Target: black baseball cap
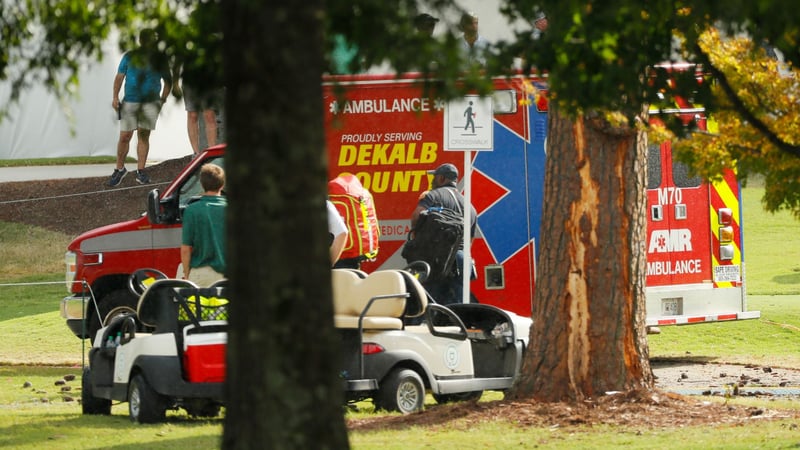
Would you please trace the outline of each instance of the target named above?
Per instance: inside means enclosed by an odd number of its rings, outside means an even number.
[[[436,23],[440,20],[439,19],[432,16],[432,15],[425,13],[421,13],[414,18],[414,23],[418,25],[422,24],[431,23]]]
[[[433,170],[426,172],[435,176],[443,176],[446,178],[453,180],[458,180],[458,170],[455,165],[449,163],[445,163]]]

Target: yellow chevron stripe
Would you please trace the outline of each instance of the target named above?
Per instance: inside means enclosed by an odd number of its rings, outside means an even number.
[[[732,218],[737,227],[739,226],[739,203],[737,195],[732,191],[730,186],[725,181],[713,182],[712,186],[723,202],[725,207],[731,209],[732,214]],[[718,212],[714,205],[710,205],[710,221],[712,232],[718,243],[719,240],[719,230],[720,226]],[[734,255],[731,261],[732,265],[741,265],[741,250],[738,242],[734,241]],[[718,249],[712,249],[712,276],[715,267],[721,265],[716,256]],[[734,287],[733,282],[719,282],[714,284],[719,288],[727,288]]]
[[[712,206],[712,208],[710,208],[712,229],[711,230],[712,233],[719,243],[719,230],[720,226],[717,219],[718,219],[717,213]],[[731,242],[734,246],[734,256],[730,263],[734,264],[740,264],[741,260],[741,250],[738,242],[736,241]],[[716,260],[716,252],[712,252],[713,261],[713,266],[719,265],[719,261]]]
[[[735,192],[733,192],[727,182],[723,181],[713,182],[712,186],[719,195],[726,207],[731,209],[733,218],[738,227],[739,224],[739,203],[738,198]],[[711,223],[718,223],[718,218],[716,221]]]

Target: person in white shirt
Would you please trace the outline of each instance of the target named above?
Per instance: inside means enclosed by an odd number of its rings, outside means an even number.
[[[489,49],[490,43],[478,33],[478,16],[473,12],[465,12],[462,16],[459,22],[459,30],[463,32],[462,41],[462,49],[466,58],[470,64],[477,64],[481,66],[486,66],[486,55]]]
[[[331,241],[330,250],[331,265],[335,264],[342,252],[345,245],[348,234],[348,229],[343,219],[332,202],[326,201],[327,206],[328,226]]]

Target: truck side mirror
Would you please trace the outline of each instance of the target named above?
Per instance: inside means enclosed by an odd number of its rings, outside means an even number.
[[[162,223],[162,219],[160,199],[160,192],[158,189],[154,189],[149,192],[147,200],[147,215],[148,219],[151,224],[158,224]]]

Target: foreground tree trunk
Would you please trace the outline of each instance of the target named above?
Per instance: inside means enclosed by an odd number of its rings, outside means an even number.
[[[531,398],[541,401],[578,401],[611,392],[653,387],[653,378],[649,363],[645,326],[644,292],[646,261],[645,237],[646,229],[646,135],[633,129],[614,127],[597,114],[580,115],[574,120],[551,108],[548,127],[548,153],[542,226],[531,338],[521,377],[511,394],[514,399]]]
[[[324,152],[321,79],[323,65],[322,42],[322,1],[311,0],[300,3],[224,0],[222,5],[225,38],[226,118],[229,145],[226,159],[228,206],[228,273],[233,291],[227,352],[226,412],[222,447],[228,449],[337,449],[349,447],[343,415],[343,392],[337,376],[338,346],[332,319],[333,313],[325,201],[327,174]]]

